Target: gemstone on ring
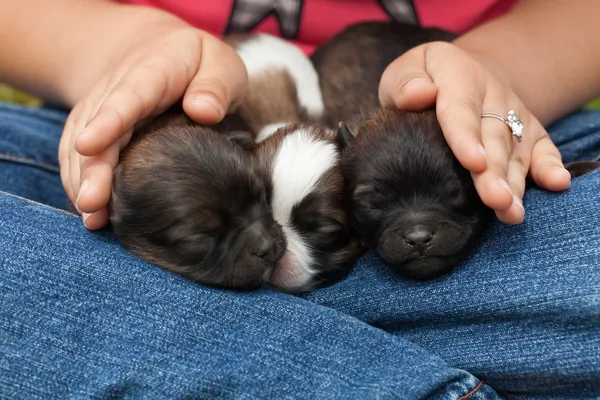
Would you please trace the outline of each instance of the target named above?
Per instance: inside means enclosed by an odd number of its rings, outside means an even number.
[[[523,123],[519,119],[513,109],[508,112],[508,124],[512,131],[513,135],[515,135],[518,141],[520,142],[522,138],[523,134]]]

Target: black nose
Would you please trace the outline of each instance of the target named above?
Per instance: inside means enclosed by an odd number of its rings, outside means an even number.
[[[282,257],[285,252],[286,246],[286,241],[283,232],[278,224],[273,223],[268,231],[263,231],[261,235],[256,238],[256,241],[252,251],[253,254],[261,258],[269,264],[274,264]]]
[[[259,257],[262,258],[268,257],[270,254],[274,252],[275,245],[275,241],[273,237],[267,236],[269,237],[263,237],[262,239],[254,251],[254,254]]]
[[[407,233],[405,237],[407,243],[411,246],[415,247],[424,246],[428,244],[432,239],[433,235],[431,231],[424,227],[418,226],[413,228]]]

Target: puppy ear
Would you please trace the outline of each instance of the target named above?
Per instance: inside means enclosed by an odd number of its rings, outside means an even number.
[[[339,148],[342,150],[354,144],[355,140],[355,136],[352,132],[344,122],[339,122],[337,132],[336,140]]]
[[[233,130],[235,131],[225,132],[222,135],[226,138],[232,141],[242,149],[246,151],[251,151],[254,147],[255,142],[254,141],[254,136],[250,132],[242,130]]]
[[[566,164],[565,167],[570,173],[572,178],[576,178],[586,174],[593,171],[598,168],[600,168],[600,161],[582,161],[578,162],[574,162]]]

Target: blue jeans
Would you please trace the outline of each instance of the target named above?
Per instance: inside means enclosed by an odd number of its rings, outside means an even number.
[[[67,205],[58,174],[57,147],[65,113],[52,110],[31,110],[0,104],[0,221],[0,398],[22,399],[77,398],[297,398],[500,399],[597,398],[600,394],[600,169],[573,181],[570,190],[555,194],[531,188],[525,195],[526,221],[517,227],[497,223],[471,258],[448,276],[428,282],[411,282],[394,275],[370,253],[360,260],[345,280],[301,297],[266,290],[244,293],[215,289],[195,284],[141,261],[124,251],[109,231],[88,232],[77,217],[59,209]],[[568,161],[597,158],[600,153],[600,112],[580,112],[555,125],[550,132]]]

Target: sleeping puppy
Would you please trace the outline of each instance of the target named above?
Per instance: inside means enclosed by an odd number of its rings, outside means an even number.
[[[176,112],[165,114],[136,133],[121,155],[120,162],[115,170],[110,208],[112,229],[123,246],[141,259],[195,281],[214,286],[241,289],[253,289],[266,284],[278,261],[286,250],[286,240],[281,227],[273,218],[268,201],[264,175],[254,162],[251,154],[235,143],[236,137],[230,138],[193,123],[184,115]]]
[[[279,262],[271,278],[271,283],[287,291],[309,291],[328,281],[330,277],[347,270],[363,253],[364,249],[350,225],[349,206],[344,196],[345,181],[342,174],[341,153],[349,138],[340,137],[337,132],[316,124],[292,124],[279,129],[255,148],[255,159],[260,169],[267,172],[267,186],[274,219],[282,226],[287,245],[286,253]]]
[[[341,153],[346,142],[339,139],[335,130],[326,129],[318,123],[324,117],[324,108],[317,74],[310,60],[296,46],[267,34],[237,35],[225,38],[236,50],[245,64],[249,76],[247,94],[240,104],[217,128],[225,132],[246,130],[254,136],[257,143],[254,153],[256,161],[267,173],[270,198],[274,218],[283,228],[288,245],[285,256],[279,262],[271,281],[280,289],[293,292],[310,290],[325,282],[338,271],[344,271],[365,251],[350,227],[347,204],[344,198],[344,180],[341,169]]]
[[[480,200],[469,173],[457,161],[444,138],[433,109],[418,113],[404,112],[395,108],[381,108],[378,99],[378,88],[381,75],[387,66],[401,54],[413,47],[428,41],[453,39],[453,34],[436,29],[425,29],[410,25],[382,22],[369,22],[351,26],[316,51],[312,60],[321,78],[320,82],[325,103],[327,123],[331,126],[343,121],[341,128],[347,132],[346,138],[356,136],[356,140],[344,151],[343,170],[348,183],[348,195],[352,202],[354,226],[366,243],[385,262],[395,270],[412,279],[431,279],[450,270],[466,256],[471,245],[493,214]]]
[[[467,255],[469,247],[494,214],[481,202],[468,171],[464,169],[453,155],[441,131],[434,110],[429,110],[418,113],[410,113],[391,108],[385,108],[373,112],[357,129],[355,142],[344,155],[344,173],[348,181],[348,190],[352,200],[355,226],[367,245],[394,269],[413,279],[431,279],[449,270]]]

